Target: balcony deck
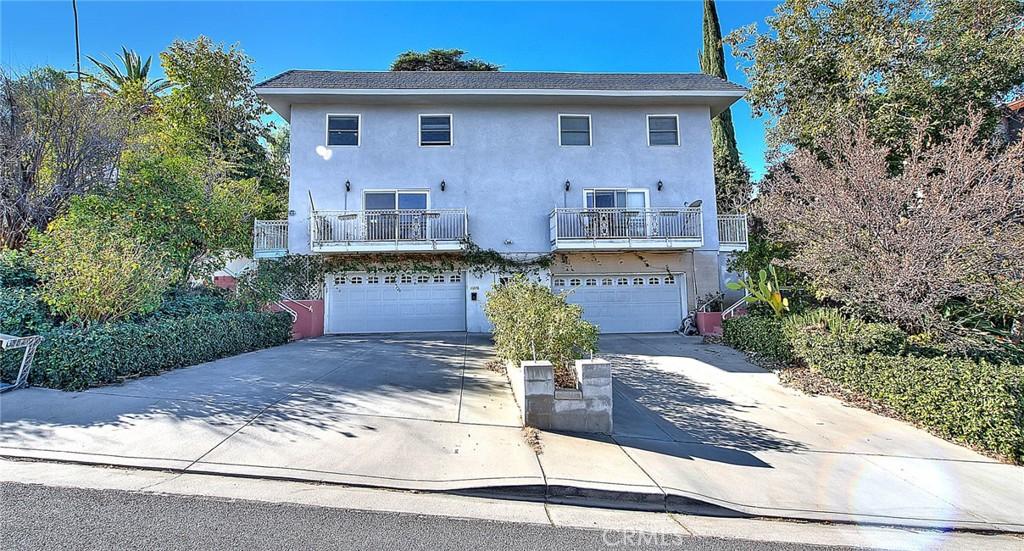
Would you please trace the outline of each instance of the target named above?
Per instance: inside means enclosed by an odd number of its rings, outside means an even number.
[[[674,250],[696,248],[703,245],[703,226],[701,207],[641,208],[555,208],[550,217],[550,228],[552,251]]]
[[[324,210],[313,211],[310,219],[311,251],[319,253],[417,252],[434,252],[459,251],[465,248],[467,238],[468,217],[465,209],[424,209],[410,210],[395,210],[332,211]]]
[[[746,215],[738,214],[725,215],[719,215],[718,220],[718,230],[720,246],[720,251],[744,251],[748,249],[748,228]]]
[[[288,220],[255,220],[253,236],[253,258],[279,258],[288,254]]]

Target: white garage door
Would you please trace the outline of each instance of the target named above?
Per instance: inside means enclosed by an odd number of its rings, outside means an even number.
[[[333,333],[429,332],[434,331],[465,331],[465,283],[462,273],[429,274],[425,273],[389,274],[350,273],[343,275],[329,275],[327,279],[327,313],[324,332]]]
[[[679,329],[683,318],[682,293],[682,278],[669,275],[639,274],[607,275],[574,275],[554,276],[552,282],[554,292],[569,291],[568,302],[583,306],[583,318],[597,325],[602,333],[624,333],[669,332]]]

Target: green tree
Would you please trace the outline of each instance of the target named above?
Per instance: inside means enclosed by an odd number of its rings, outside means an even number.
[[[133,314],[150,312],[157,307],[170,279],[170,273],[160,254],[149,247],[143,239],[133,236],[120,227],[106,224],[104,219],[95,217],[91,208],[80,208],[84,204],[100,201],[96,195],[74,198],[68,214],[53,221],[44,232],[33,234],[30,244],[37,273],[41,280],[39,297],[57,314],[77,322],[100,322],[117,320]]]
[[[91,56],[86,57],[100,70],[99,74],[81,74],[82,79],[100,91],[113,95],[126,95],[143,94],[149,96],[154,96],[171,87],[172,83],[164,79],[150,79],[149,74],[152,58],[148,56],[144,63],[140,56],[134,51],[122,46],[122,53],[118,55],[120,67],[114,62],[104,63]]]
[[[477,59],[462,59],[466,52],[459,49],[431,49],[426,52],[407,51],[400,54],[391,65],[390,71],[499,71],[501,66]]]
[[[150,144],[162,149],[162,154],[179,155],[205,159],[203,178],[211,189],[222,179],[256,179],[260,191],[277,196],[278,202],[265,204],[272,211],[259,214],[267,217],[282,214],[287,188],[287,179],[282,176],[280,167],[273,163],[266,144],[271,140],[274,127],[262,119],[271,112],[254,91],[254,75],[251,59],[236,45],[226,47],[201,36],[190,42],[176,40],[160,56],[162,68],[174,87],[169,95],[161,99]]]
[[[963,125],[971,111],[983,114],[986,129],[993,128],[997,101],[1024,82],[1024,4],[1018,0],[890,0],[861,1],[823,0],[785,0],[767,20],[769,32],[759,33],[753,25],[735,32],[727,39],[737,46],[736,55],[749,63],[746,70],[751,89],[747,97],[757,116],[766,115],[775,121],[769,131],[769,142],[777,151],[788,144],[803,148],[835,134],[840,121],[856,119],[866,113],[872,137],[902,154],[908,147],[912,130],[920,121],[929,121],[931,136],[940,137],[943,130]]]
[[[712,140],[715,168],[717,204],[719,211],[724,212],[736,211],[749,201],[751,190],[749,170],[744,166],[740,158],[730,109],[726,109],[711,121]],[[725,65],[722,34],[714,0],[705,0],[704,5],[703,34],[703,49],[698,54],[699,63],[703,73],[728,80]]]

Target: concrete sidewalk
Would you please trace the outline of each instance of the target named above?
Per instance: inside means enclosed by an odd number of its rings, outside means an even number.
[[[201,473],[277,478],[389,488],[486,494],[500,497],[664,511],[758,516],[911,526],[1024,532],[1024,468],[1004,465],[900,423],[821,397],[810,397],[780,386],[775,376],[752,366],[736,351],[673,335],[603,336],[601,346],[615,368],[615,434],[605,437],[543,432],[539,456],[525,442],[507,379],[482,367],[493,352],[485,337],[457,334],[364,337],[326,337],[247,354],[128,383],[75,394],[29,388],[0,396],[0,455]]]

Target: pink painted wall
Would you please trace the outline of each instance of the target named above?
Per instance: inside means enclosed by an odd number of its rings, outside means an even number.
[[[705,335],[722,336],[722,312],[696,312],[696,323],[698,330],[701,335]]]
[[[321,300],[284,300],[283,302],[290,308],[298,314],[298,318],[293,324],[293,339],[297,340],[319,336],[323,336],[324,324],[324,302]],[[270,310],[275,311],[285,311],[276,304],[270,304]]]
[[[236,278],[229,276],[213,276],[213,282],[216,287],[223,289],[232,290],[236,288],[237,282]]]

